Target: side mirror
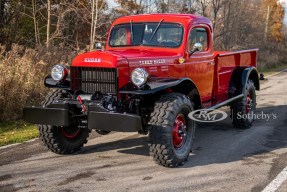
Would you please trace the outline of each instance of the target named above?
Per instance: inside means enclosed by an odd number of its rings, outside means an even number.
[[[102,44],[100,43],[96,43],[95,48],[96,46],[96,50],[102,50]]]
[[[189,54],[190,57],[193,53],[194,53],[198,51],[202,51],[203,49],[203,45],[200,43],[195,43],[192,50]]]

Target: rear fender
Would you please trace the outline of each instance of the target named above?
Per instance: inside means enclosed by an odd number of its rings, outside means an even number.
[[[260,90],[259,75],[257,69],[254,67],[247,67],[249,68],[245,68],[242,73],[241,77],[241,81],[242,87],[246,87],[248,80],[252,80],[254,83],[256,90]],[[243,94],[245,90],[246,89],[243,89]]]
[[[249,79],[253,81],[255,86],[256,90],[260,90],[259,78],[258,73],[255,67],[251,67],[245,68],[239,67],[235,69],[234,69],[233,73],[231,77],[229,85],[229,89],[228,94],[229,92],[229,98],[236,96],[239,94],[244,94],[245,89],[242,88],[247,86],[246,85]]]

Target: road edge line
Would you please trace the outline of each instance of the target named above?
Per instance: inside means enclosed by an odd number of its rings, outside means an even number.
[[[272,183],[270,183],[264,188],[262,192],[273,192],[277,191],[280,187],[287,179],[287,167],[285,167],[276,177],[275,179],[270,182]]]
[[[287,68],[286,68],[282,70],[273,74],[269,75],[263,78],[268,78],[279,74],[283,72],[287,71]],[[263,72],[263,74],[264,74],[264,73]]]
[[[6,145],[0,147],[0,150],[15,146],[26,143],[29,143],[37,140],[40,138],[35,138],[33,139],[19,143],[17,143]]]

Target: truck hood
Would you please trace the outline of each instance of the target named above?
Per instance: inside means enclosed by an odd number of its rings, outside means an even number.
[[[87,67],[99,67],[110,68],[123,67],[139,65],[152,65],[168,63],[174,63],[174,60],[179,58],[181,54],[175,53],[165,52],[161,52],[153,50],[143,50],[127,49],[129,50],[106,51],[98,51],[90,52],[79,55],[75,57],[72,63],[72,66]]]
[[[97,67],[110,68],[114,68],[122,66],[128,66],[128,61],[125,57],[118,54],[105,51],[95,51],[91,52],[85,53],[79,55],[75,57],[72,63],[72,66],[81,67]]]

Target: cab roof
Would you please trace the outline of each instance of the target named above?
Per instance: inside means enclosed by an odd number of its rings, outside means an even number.
[[[158,14],[144,14],[136,15],[124,16],[119,18],[114,21],[113,25],[116,25],[122,23],[129,23],[132,21],[133,23],[140,22],[160,22],[163,18],[163,22],[179,23],[183,25],[188,25],[190,22],[198,24],[204,24],[209,25],[209,26],[212,30],[212,25],[211,21],[207,18],[204,17],[191,14],[160,14],[156,13]]]

